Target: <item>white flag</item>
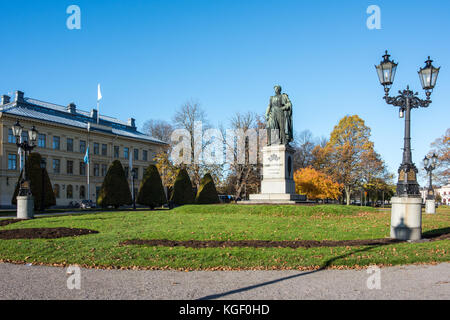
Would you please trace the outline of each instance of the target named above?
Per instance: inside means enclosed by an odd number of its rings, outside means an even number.
[[[101,89],[100,84],[98,84],[98,100],[99,102],[102,98]]]

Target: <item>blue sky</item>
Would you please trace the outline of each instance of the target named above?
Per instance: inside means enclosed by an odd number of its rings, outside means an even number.
[[[423,96],[417,73],[429,54],[435,61],[435,66],[443,66],[433,97],[433,104],[427,109],[414,110],[412,115],[413,157],[418,166],[432,141],[443,134],[449,126],[450,79],[446,67],[450,65],[450,45],[448,39],[450,28],[450,2],[446,0],[408,1],[353,0],[331,1],[214,0],[102,1],[12,1],[0,0],[0,34],[2,40],[0,94],[21,90],[28,96],[64,105],[73,101],[81,108],[88,110],[95,107],[98,81],[102,86],[101,112],[124,120],[134,116],[139,127],[148,119],[171,119],[177,108],[189,99],[198,100],[206,111],[212,124],[227,121],[234,112],[264,112],[274,84],[280,84],[289,95],[294,105],[294,127],[297,132],[308,128],[316,136],[327,136],[343,115],[358,114],[371,127],[376,149],[386,161],[391,171],[396,171],[401,161],[404,123],[398,116],[398,109],[384,104],[382,88],[378,82],[374,67],[380,61],[385,49],[389,49],[394,59],[400,62],[392,94],[409,84]],[[66,8],[74,3],[81,8],[81,30],[68,30]],[[368,5],[378,5],[381,10],[381,30],[369,30],[366,26]]]

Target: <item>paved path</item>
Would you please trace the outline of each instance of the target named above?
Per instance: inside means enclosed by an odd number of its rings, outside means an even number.
[[[235,299],[239,300],[248,299],[394,299],[450,299],[450,262],[437,265],[407,266],[381,268],[381,289],[368,290],[367,281],[371,275],[365,270],[326,270],[314,272],[284,271],[222,271],[214,272],[202,271],[188,272],[166,271],[130,271],[81,269],[81,289],[68,290],[67,285],[68,275],[66,269],[51,267],[4,264],[0,263],[0,299],[175,299]]]

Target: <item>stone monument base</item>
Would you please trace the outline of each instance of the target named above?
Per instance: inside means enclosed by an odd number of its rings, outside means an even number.
[[[307,201],[306,200],[306,196],[302,195],[282,194],[271,193],[269,194],[258,194],[250,195],[250,200],[242,202],[244,204],[295,204]]]
[[[390,236],[395,239],[402,240],[420,240],[422,232],[422,199],[419,197],[393,197],[391,200],[392,205],[391,216],[391,227]]]
[[[293,179],[293,158],[295,151],[293,148],[288,145],[273,145],[264,147],[262,151],[263,155],[263,179],[261,183],[261,194],[252,194],[249,201],[242,201],[241,204],[294,204],[306,201],[306,196],[296,194],[295,187],[295,183]]]
[[[425,208],[426,208],[425,212],[428,214],[434,214],[436,213],[435,200],[426,200]]]
[[[34,217],[34,197],[32,196],[17,196],[17,219],[33,219]]]

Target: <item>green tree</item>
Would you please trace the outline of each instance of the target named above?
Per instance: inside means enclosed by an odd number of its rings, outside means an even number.
[[[40,165],[41,161],[41,155],[38,153],[31,153],[27,158],[25,165],[26,172],[30,182],[31,191],[34,198],[34,206],[35,210],[40,210],[42,201],[42,195],[44,191],[44,207],[47,208],[56,205],[56,199],[53,190],[51,182],[46,169],[41,169]],[[15,189],[12,200],[12,204],[17,205],[17,197],[19,190],[19,184],[23,176],[23,171],[22,171]],[[44,186],[44,190],[42,189]]]
[[[218,203],[220,202],[212,176],[208,173],[201,179],[200,187],[197,194],[195,201],[198,204],[213,204]]]
[[[143,179],[140,185],[139,193],[137,199],[137,203],[148,206],[152,209],[159,207],[168,202],[164,191],[161,178],[157,168],[154,164],[147,167],[144,173]]]
[[[186,170],[184,169],[180,169],[174,183],[173,191],[171,195],[171,200],[174,204],[178,205],[191,204],[194,202],[194,197],[191,180]]]
[[[109,206],[113,206],[117,209],[119,207],[123,205],[132,205],[132,198],[128,182],[125,176],[124,170],[120,161],[116,159],[110,166],[104,179],[101,189],[99,193],[98,202],[99,205],[104,208]]]

